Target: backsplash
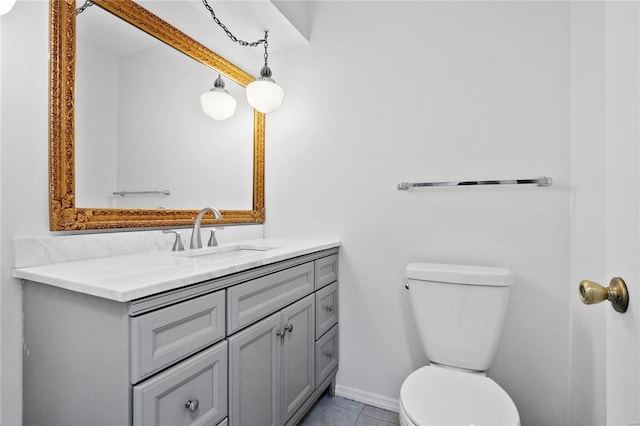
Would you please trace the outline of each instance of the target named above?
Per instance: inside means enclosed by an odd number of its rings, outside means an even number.
[[[17,268],[103,257],[115,256],[153,251],[170,251],[175,237],[171,234],[163,234],[161,229],[150,231],[121,232],[18,238],[13,238],[13,267]],[[215,234],[219,243],[233,242],[264,237],[264,227],[261,223],[255,225],[247,225],[216,227],[220,230]],[[184,246],[188,248],[192,229],[179,229]],[[203,227],[202,232],[203,242],[208,240],[210,227]]]

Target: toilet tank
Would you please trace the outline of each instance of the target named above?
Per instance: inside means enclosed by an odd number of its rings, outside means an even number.
[[[413,263],[406,266],[406,275],[414,318],[427,358],[432,362],[461,369],[477,371],[486,371],[491,365],[498,345],[508,301],[509,291],[513,281],[512,273],[508,269],[491,267],[425,263]]]

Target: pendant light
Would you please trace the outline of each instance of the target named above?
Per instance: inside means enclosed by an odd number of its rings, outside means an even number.
[[[16,2],[16,0],[4,0],[0,1],[0,15],[3,15],[7,13],[12,9]]]
[[[225,84],[220,75],[217,76],[219,77],[215,80],[213,88],[201,95],[201,105],[204,112],[209,116],[215,120],[224,120],[232,116],[235,111],[237,103],[236,99],[225,89]]]
[[[255,109],[263,113],[269,113],[279,108],[283,100],[284,94],[284,90],[271,78],[272,73],[268,65],[268,44],[267,39],[269,31],[265,31],[264,46],[264,55],[265,63],[261,70],[260,75],[256,80],[247,85],[246,90],[247,99],[250,105]]]
[[[250,105],[259,112],[266,113],[274,111],[280,107],[284,97],[284,91],[272,78],[272,73],[268,65],[268,44],[267,39],[269,31],[265,31],[265,38],[253,42],[249,42],[239,39],[231,33],[229,29],[217,18],[214,11],[206,0],[201,1],[211,15],[214,22],[220,26],[231,40],[238,43],[243,46],[255,47],[261,44],[264,44],[264,65],[261,70],[260,75],[256,80],[248,84],[246,88],[247,99]]]

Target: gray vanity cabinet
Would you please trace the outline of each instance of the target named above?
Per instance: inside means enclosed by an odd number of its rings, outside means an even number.
[[[229,389],[230,401],[229,420],[231,425],[282,425],[294,414],[315,390],[314,320],[315,312],[313,295],[310,295],[238,333],[229,338]]]
[[[338,250],[334,248],[287,259],[263,266],[124,302],[117,301],[30,281],[24,282],[24,402],[23,419],[25,425],[172,425],[291,426],[296,424],[328,387],[333,392],[338,365],[338,284],[337,280]]]

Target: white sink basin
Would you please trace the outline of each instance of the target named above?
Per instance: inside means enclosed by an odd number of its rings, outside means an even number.
[[[195,249],[184,252],[176,253],[176,256],[207,260],[220,260],[237,259],[241,258],[266,252],[275,248],[273,247],[245,246],[230,246],[228,247],[210,247],[199,249]]]

